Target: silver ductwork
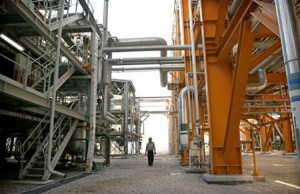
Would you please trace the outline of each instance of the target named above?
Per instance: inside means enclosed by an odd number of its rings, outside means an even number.
[[[144,46],[154,46],[167,45],[167,43],[164,39],[157,37],[147,37],[143,38],[134,38],[120,39],[116,39],[118,40],[111,43],[111,47],[125,47]],[[164,72],[160,71],[160,76],[161,86],[164,87],[167,85],[167,71]],[[167,55],[167,51],[165,50],[161,50],[161,54],[160,52],[161,57],[166,57]]]
[[[247,89],[246,87],[247,92],[253,92],[258,91],[262,89],[267,86],[267,81],[266,70],[264,69],[259,69],[257,73],[258,73],[259,81],[255,83],[248,83],[247,85]]]

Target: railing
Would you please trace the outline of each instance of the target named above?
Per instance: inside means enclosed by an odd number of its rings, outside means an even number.
[[[53,133],[52,150],[53,153],[57,153],[55,152],[58,151],[59,146],[61,142],[64,138],[65,136],[68,132],[72,123],[72,119],[68,117],[68,121],[64,122],[66,117],[67,116],[63,115],[56,121],[54,128]],[[82,94],[78,94],[70,104],[69,108],[73,110],[77,110],[80,103],[81,95]],[[45,167],[47,164],[47,160],[48,146],[49,142],[47,139],[47,141],[44,145],[42,153],[43,153],[45,163],[44,161],[44,163]],[[63,127],[62,125],[63,122]]]
[[[23,143],[20,148],[21,166],[20,170],[24,170],[24,161],[25,157],[29,150],[33,148],[33,146],[36,146],[36,150],[40,149],[42,148],[41,152],[45,155],[48,143],[49,134],[48,134],[44,137],[42,136],[46,134],[46,133],[49,128],[50,119],[49,121],[51,111],[48,111],[47,113],[39,123],[34,129],[28,137]],[[56,121],[54,127],[54,133],[53,133],[55,138],[53,142],[53,149],[55,149],[60,145],[60,141],[67,132],[69,128],[67,127],[71,126],[71,123],[72,119],[71,118],[66,122],[64,122],[67,116],[65,115],[61,115]],[[72,102],[70,103],[69,108],[73,110],[77,110],[80,103],[78,103],[81,99],[82,94],[78,94],[78,95],[73,98],[72,97]]]
[[[18,81],[22,83],[23,83],[24,87],[28,85],[27,82],[28,76],[32,76],[39,79],[43,79],[45,81],[47,80],[42,76],[39,75],[39,73],[36,73],[28,70],[26,66],[20,64],[9,58],[2,54],[0,54],[0,58],[1,57],[12,63],[17,66],[21,71],[22,69],[22,75],[20,76],[21,80]]]
[[[40,141],[41,139],[40,138],[43,132],[47,127],[49,123],[49,120],[46,119],[49,118],[50,114],[50,111],[48,111],[48,112],[40,122],[31,133],[28,137],[23,143],[20,148],[21,164],[21,169],[23,169],[23,163],[25,156],[27,153],[32,147],[32,146],[36,144],[38,142],[38,144],[42,143],[37,141]],[[33,138],[33,139],[30,144],[29,141]],[[27,147],[28,142],[29,144]]]
[[[118,142],[115,142],[111,141],[112,149],[111,147],[112,151],[113,152],[115,152],[112,154],[124,154],[125,153],[124,150],[121,149],[119,144],[116,143]],[[116,148],[119,152],[119,153],[116,152]]]
[[[24,2],[31,11],[35,14],[36,18],[43,22],[45,25],[49,25],[53,23],[58,22],[60,18],[57,16],[58,12],[58,9],[60,5],[56,2],[52,1],[46,1],[34,0],[32,1],[24,1]],[[69,1],[65,1],[65,5],[64,16],[65,19],[75,14],[84,13],[84,10],[80,4],[78,0],[67,0]],[[37,38],[31,37],[32,38],[27,38],[25,39],[35,41],[37,47],[43,51],[44,52],[48,52],[49,50],[49,46],[51,50],[52,48],[51,44],[44,38],[42,37]],[[74,44],[67,46],[66,46],[77,59],[82,62],[84,55],[80,48],[74,42]],[[91,10],[93,10],[93,9],[90,2],[88,0],[88,5]],[[78,47],[75,50],[74,47]],[[54,55],[50,58],[55,57]],[[69,63],[67,60],[65,61]]]

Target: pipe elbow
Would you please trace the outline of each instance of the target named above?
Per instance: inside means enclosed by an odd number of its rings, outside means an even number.
[[[267,83],[267,79],[266,70],[264,69],[259,69],[258,72],[259,81],[256,83],[249,83],[247,86],[247,91],[250,92],[257,91],[265,87],[266,87]]]

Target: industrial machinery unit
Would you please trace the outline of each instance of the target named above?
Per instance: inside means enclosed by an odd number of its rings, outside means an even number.
[[[162,87],[167,87],[172,93],[171,97],[161,97],[158,101],[169,102],[166,112],[169,119],[169,152],[181,156],[181,164],[209,169],[209,175],[243,175],[242,152],[255,152],[256,148],[264,152],[269,152],[273,149],[283,150],[284,154],[300,154],[300,63],[300,52],[299,25],[300,1],[262,0],[175,0],[172,45],[167,45],[166,41],[159,37],[149,37],[120,39],[111,35],[108,29],[108,0],[104,0],[103,23],[98,25],[93,15],[94,10],[89,0],[0,0],[0,99],[0,166],[2,171],[13,159],[16,163],[19,179],[30,178],[48,180],[51,175],[66,176],[56,168],[62,166],[67,167],[75,165],[90,171],[95,167],[95,158],[103,159],[103,163],[109,165],[111,155],[124,156],[140,153],[143,130],[143,123],[152,111],[141,111],[140,104],[147,99],[136,97],[134,84],[130,80],[112,79],[111,75],[112,71],[147,70],[160,70],[160,82]],[[139,52],[141,51],[160,51],[160,57],[113,58],[113,52]],[[260,174],[254,165],[253,176]],[[141,67],[126,67],[126,65],[144,65]],[[150,67],[149,64],[158,64],[160,67]],[[166,51],[174,51],[169,57]]]

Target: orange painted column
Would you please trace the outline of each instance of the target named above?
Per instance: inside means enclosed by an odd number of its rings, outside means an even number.
[[[261,147],[261,151],[265,153],[271,151],[270,143],[270,139],[268,135],[268,134],[270,130],[270,126],[269,126],[264,125],[260,127],[260,135]],[[264,122],[267,119],[263,119]]]
[[[290,119],[289,114],[282,114],[282,131],[284,139],[285,144],[284,148],[284,152],[287,153],[294,153],[294,145],[292,135],[292,127]]]
[[[199,123],[202,130],[200,132],[200,137],[204,142],[204,128],[203,130],[204,122],[204,114],[205,114],[204,112],[203,101],[202,97],[199,96],[199,112],[200,114]],[[201,147],[200,154],[200,159],[201,161],[205,161],[205,146],[204,143]]]
[[[214,58],[209,56],[206,67],[206,72],[208,97],[207,101],[209,110],[209,114],[210,134],[209,138],[210,146],[210,159],[212,174],[229,174],[228,170],[228,165],[224,157],[223,146],[223,142],[225,137],[226,129],[227,117],[229,108],[230,94],[232,83],[232,63],[224,63],[213,62]],[[232,173],[242,173],[242,168],[234,170],[229,170]],[[233,153],[238,155],[242,154],[238,151]],[[222,83],[222,86],[219,84]]]
[[[247,142],[251,140],[250,135],[250,131],[249,130],[251,129],[245,129],[244,132],[246,139]],[[250,152],[252,149],[251,143],[246,143],[246,152]]]
[[[271,142],[271,131],[272,133],[271,129],[272,130],[271,126],[267,126],[266,129],[266,134],[267,132],[265,147],[266,151],[268,152],[272,151]]]

